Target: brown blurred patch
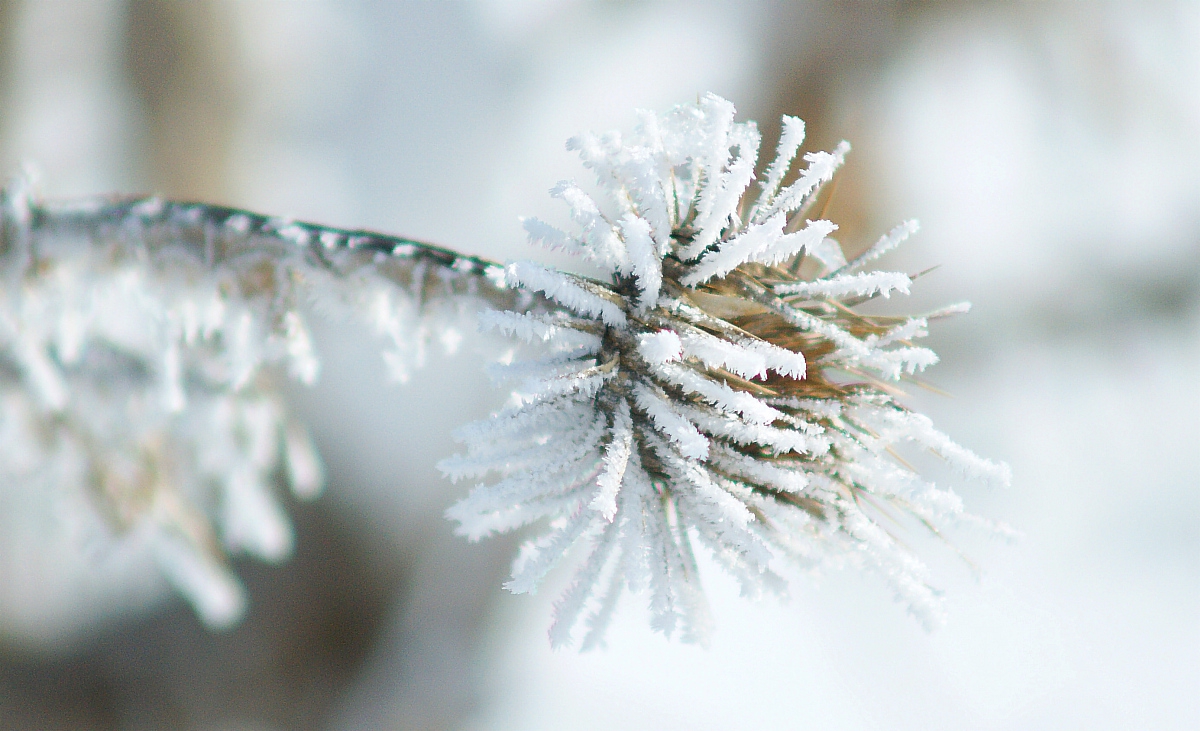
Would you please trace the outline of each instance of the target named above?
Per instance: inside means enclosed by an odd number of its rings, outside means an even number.
[[[878,2],[777,3],[774,7],[773,33],[766,39],[768,67],[769,106],[757,114],[765,139],[770,145],[780,134],[779,115],[790,114],[806,122],[805,151],[833,149],[843,138],[855,143],[868,137],[858,132],[866,123],[874,102],[868,95],[907,35],[910,16],[924,12],[925,3],[902,0],[886,0]],[[852,150],[842,170],[823,194],[823,200],[813,214],[834,221],[839,227],[836,237],[851,257],[872,244],[882,232],[872,214],[875,207],[871,192],[871,149],[859,147]],[[764,167],[772,156],[764,155]]]
[[[355,678],[371,647],[378,639],[398,593],[402,596],[407,567],[360,541],[357,530],[319,503],[290,506],[297,532],[297,555],[280,567],[247,560],[235,567],[248,588],[250,607],[245,621],[227,633],[215,633],[201,625],[190,608],[175,597],[162,611],[147,617],[130,619],[108,629],[77,654],[52,658],[21,656],[0,649],[0,723],[4,729],[163,729],[250,728],[313,729],[326,727],[331,711]]]
[[[146,171],[156,192],[172,198],[227,203],[224,197],[227,189],[229,148],[234,134],[237,109],[236,78],[238,59],[237,39],[228,4],[217,2],[167,2],[163,0],[129,0],[126,11],[125,65],[132,86],[143,103],[145,114]]]

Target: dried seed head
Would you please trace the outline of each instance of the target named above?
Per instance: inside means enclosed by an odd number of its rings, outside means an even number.
[[[591,547],[572,586],[557,606],[551,642],[567,643],[581,615],[588,614],[585,648],[598,642],[621,590],[649,588],[654,628],[702,642],[709,627],[690,541],[697,538],[751,595],[785,587],[773,569],[776,557],[791,557],[806,565],[849,560],[879,570],[920,618],[933,623],[941,611],[935,594],[925,583],[923,566],[878,525],[864,504],[877,500],[902,506],[932,526],[954,518],[962,510],[954,494],[926,482],[890,456],[891,445],[911,439],[975,476],[1007,482],[1007,468],[974,456],[895,401],[892,383],[937,362],[934,353],[911,342],[925,334],[925,318],[864,316],[854,309],[868,299],[907,291],[911,280],[904,274],[856,271],[916,231],[915,223],[902,224],[849,264],[831,235],[834,223],[804,218],[850,147],[843,142],[833,153],[811,153],[786,186],[804,131],[799,120],[785,117],[779,151],[757,191],[751,190],[760,139],[753,123],[735,123],[732,104],[711,94],[696,104],[677,107],[661,118],[645,113],[634,135],[581,135],[568,144],[598,176],[595,198],[568,180],[553,189],[569,206],[580,231],[571,234],[532,218],[524,222],[532,240],[586,256],[609,271],[610,281],[600,282],[519,261],[505,270],[510,284],[541,293],[559,309],[519,316],[527,332],[539,332],[548,352],[539,360],[509,366],[527,378],[513,406],[460,432],[468,451],[441,464],[451,478],[499,473],[500,481],[481,485],[446,513],[473,539],[546,518],[551,531],[524,545],[508,588],[531,592],[568,547],[582,541]]]

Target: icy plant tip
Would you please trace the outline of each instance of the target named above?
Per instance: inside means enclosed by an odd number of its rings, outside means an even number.
[[[556,646],[568,643],[582,622],[584,650],[599,642],[623,590],[647,594],[654,629],[703,643],[711,629],[692,544],[699,542],[752,596],[786,589],[775,561],[788,557],[807,567],[851,563],[881,574],[918,618],[931,625],[942,613],[923,564],[880,526],[878,505],[898,506],[935,530],[962,517],[961,502],[952,491],[932,485],[892,456],[899,442],[910,441],[937,454],[968,477],[1006,485],[1008,468],[972,454],[896,401],[894,384],[937,362],[933,351],[914,345],[932,319],[962,307],[920,317],[861,315],[858,305],[910,289],[909,275],[863,269],[916,231],[916,222],[902,223],[849,262],[832,236],[837,225],[813,216],[814,206],[850,148],[844,141],[833,152],[809,152],[795,165],[804,135],[802,120],[785,116],[775,159],[757,176],[760,135],[753,122],[736,122],[733,104],[710,95],[660,116],[644,111],[632,136],[583,134],[567,142],[596,177],[595,195],[566,180],[551,191],[568,206],[575,228],[569,233],[534,218],[523,221],[531,241],[582,257],[603,269],[609,280],[599,281],[520,261],[505,268],[506,283],[540,293],[557,308],[484,313],[482,323],[540,347],[539,357],[498,367],[499,375],[521,383],[507,409],[459,431],[467,450],[439,465],[452,480],[497,474],[446,512],[472,540],[539,521],[548,528],[522,547],[506,587],[515,593],[532,592],[571,546],[584,546],[578,573],[556,606],[549,639]]]

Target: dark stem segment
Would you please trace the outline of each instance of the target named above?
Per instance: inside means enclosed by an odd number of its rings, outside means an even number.
[[[343,276],[368,266],[425,296],[466,295],[481,298],[495,308],[527,310],[537,298],[504,285],[502,264],[416,240],[365,230],[350,230],[268,216],[224,206],[166,200],[153,196],[127,197],[98,197],[67,201],[42,202],[31,198],[24,180],[16,180],[0,192],[0,260],[11,276],[24,271],[42,254],[81,239],[90,243],[119,242],[159,260],[184,255],[213,269],[266,256],[289,258],[300,256],[308,264]]]

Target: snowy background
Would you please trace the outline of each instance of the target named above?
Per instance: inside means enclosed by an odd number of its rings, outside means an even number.
[[[432,465],[457,449],[449,432],[503,401],[469,357],[434,362],[406,387],[389,386],[367,337],[332,327],[320,334],[326,370],[317,388],[294,395],[316,436],[331,477],[325,497],[295,509],[300,546],[288,565],[242,565],[253,603],[245,624],[228,634],[208,634],[147,566],[76,550],[55,526],[29,527],[6,490],[0,560],[0,724],[6,728],[237,729],[346,728],[593,729],[636,728],[1194,728],[1200,725],[1200,261],[1200,7],[1193,4],[660,3],[536,0],[447,3],[45,3],[0,1],[0,170],[34,161],[49,197],[146,190],[334,224],[403,233],[498,259],[544,255],[526,248],[517,216],[562,217],[546,190],[561,177],[587,177],[561,143],[576,131],[630,127],[635,107],[662,110],[709,90],[731,99],[773,139],[783,112],[809,121],[809,149],[855,144],[829,212],[847,246],[863,245],[901,219],[919,217],[923,231],[891,259],[903,271],[941,266],[917,284],[912,309],[970,298],[973,313],[935,328],[931,343],[944,361],[927,375],[952,397],[917,392],[911,400],[966,447],[1013,465],[1014,486],[1003,491],[963,488],[968,507],[1023,531],[1016,545],[955,536],[979,574],[942,545],[912,536],[948,594],[949,624],[926,634],[876,581],[850,574],[795,578],[790,603],[747,603],[718,571],[704,577],[719,629],[705,651],[651,634],[638,602],[626,600],[601,652],[551,652],[545,635],[555,585],[530,598],[500,592],[514,539],[466,545],[440,514],[464,489],[440,479]]]

